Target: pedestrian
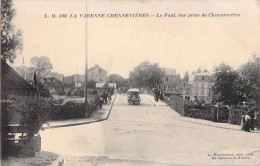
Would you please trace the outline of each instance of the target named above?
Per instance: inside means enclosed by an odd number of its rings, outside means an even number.
[[[108,96],[106,91],[104,91],[103,95],[104,99],[104,103],[107,103],[107,98]]]
[[[158,102],[160,92],[157,90],[155,91],[155,95],[154,98],[155,96],[155,101]]]
[[[99,105],[100,109],[102,109],[102,105],[104,101],[103,94],[100,94],[99,97]]]
[[[110,104],[112,99],[112,94],[110,90],[108,93],[108,98]]]
[[[161,90],[160,95],[160,100],[163,101],[163,92]]]
[[[246,113],[248,112],[244,112],[244,114],[241,119],[241,123],[242,127],[241,130],[248,132],[250,132],[251,124],[251,120],[250,116]]]
[[[251,130],[254,130],[255,126],[254,121],[256,118],[256,112],[258,112],[258,108],[257,107],[253,107],[248,110],[248,115],[249,115],[251,119],[251,123],[250,126]]]

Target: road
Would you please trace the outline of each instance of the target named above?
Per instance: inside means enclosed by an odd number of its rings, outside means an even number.
[[[63,128],[49,129],[41,132],[42,140],[42,150],[61,154],[65,159],[64,165],[116,165],[210,165],[257,165],[260,161],[260,143],[259,134],[248,133],[244,132],[211,127],[180,120],[179,115],[166,105],[154,106],[151,100],[142,95],[141,96],[142,101],[140,106],[136,105],[128,105],[126,96],[118,94],[108,120],[90,124]]]

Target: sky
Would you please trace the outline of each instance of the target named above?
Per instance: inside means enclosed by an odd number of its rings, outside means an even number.
[[[87,59],[88,69],[97,64],[108,72],[108,74],[118,74],[126,78],[128,77],[131,70],[143,61],[148,60],[152,63],[159,63],[159,67],[175,68],[177,72],[183,76],[186,71],[190,72],[197,70],[198,67],[205,68],[212,72],[213,67],[223,62],[227,63],[235,69],[246,62],[253,53],[260,55],[260,2],[257,0],[239,0],[235,2],[230,0],[200,0],[196,1],[186,0],[182,1],[176,0],[114,0],[98,1],[90,0],[86,1],[80,0],[69,0],[65,1],[57,0],[14,0],[14,7],[17,13],[14,18],[13,23],[17,29],[21,29],[23,33],[23,42],[24,48],[21,54],[17,58],[12,66],[21,66],[23,57],[25,60],[25,65],[30,67],[30,59],[34,56],[48,56],[53,66],[53,71],[66,75],[71,75],[77,73],[84,74],[87,55]],[[149,14],[149,17],[127,18],[112,17],[96,18],[82,18],[79,14],[112,14]],[[202,13],[227,14],[239,14],[239,17],[201,17]],[[50,18],[53,13],[57,17],[61,14],[72,14],[77,16],[77,18]],[[177,17],[154,17],[158,14],[166,15],[165,13],[177,15]],[[199,13],[200,17],[178,17],[179,14],[186,14],[186,16]]]

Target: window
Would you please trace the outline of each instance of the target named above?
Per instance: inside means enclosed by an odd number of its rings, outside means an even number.
[[[168,82],[169,78],[168,80],[168,77],[165,77],[166,82]]]
[[[101,69],[99,69],[99,73],[101,73]]]
[[[202,76],[202,80],[204,80],[204,76]]]
[[[201,86],[202,84],[202,88],[204,88],[204,82],[202,82]]]
[[[198,90],[195,90],[195,95],[198,95]]]

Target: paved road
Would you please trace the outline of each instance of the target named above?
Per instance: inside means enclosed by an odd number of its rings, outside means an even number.
[[[142,102],[140,106],[136,105],[128,105],[126,96],[118,95],[110,115],[107,121],[84,125],[63,128],[49,129],[41,132],[42,138],[42,150],[54,152],[62,155],[65,159],[64,165],[132,165],[257,165],[260,161],[260,140],[258,134],[248,133],[240,131],[229,130],[196,124],[185,121],[181,121],[178,117],[179,115],[170,108],[163,104],[155,106],[145,96],[141,96]],[[213,155],[216,159],[212,159]]]

